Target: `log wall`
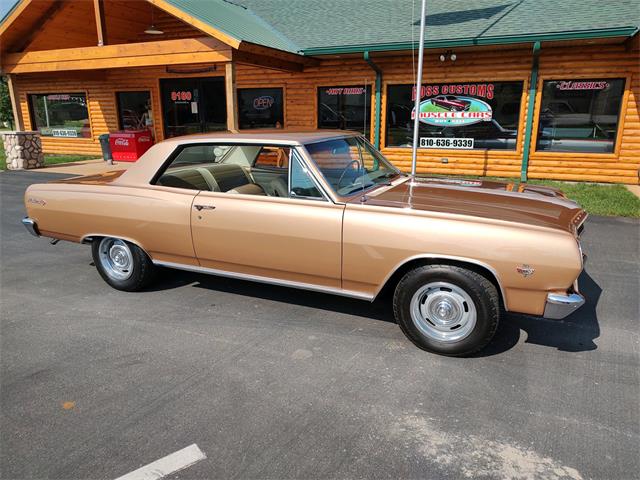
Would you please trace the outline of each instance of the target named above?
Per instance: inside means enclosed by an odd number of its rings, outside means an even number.
[[[640,168],[640,71],[636,41],[633,46],[608,44],[564,47],[543,47],[540,56],[538,95],[535,104],[529,171],[529,177],[638,184],[638,172]],[[424,83],[523,81],[524,87],[521,101],[519,133],[516,150],[419,150],[418,173],[485,175],[518,177],[521,169],[532,57],[530,46],[456,51],[458,58],[455,62],[439,62],[438,55],[442,52],[426,52]],[[581,78],[622,77],[626,79],[616,151],[611,154],[586,154],[535,152],[537,120],[540,107],[542,83],[545,79]],[[159,78],[200,76],[204,74],[169,74],[164,66],[143,68],[102,70],[98,72],[18,75],[15,80],[26,128],[31,128],[27,102],[27,93],[57,93],[83,91],[87,92],[93,139],[63,139],[43,138],[45,152],[99,154],[98,134],[118,129],[115,91],[132,90],[151,90],[156,138],[163,139],[159,83]],[[366,83],[374,86],[375,74],[361,58],[326,59],[317,67],[306,68],[303,72],[287,72],[237,64],[237,88],[266,86],[283,87],[285,100],[285,129],[312,129],[317,127],[317,88],[321,86],[361,86]],[[412,59],[407,55],[373,57],[383,71],[382,116],[381,140],[383,153],[403,170],[410,170],[410,148],[385,148],[386,86],[394,84],[409,84],[414,82]],[[218,65],[216,71],[204,75],[224,75],[224,65]],[[372,126],[375,112],[372,107]]]

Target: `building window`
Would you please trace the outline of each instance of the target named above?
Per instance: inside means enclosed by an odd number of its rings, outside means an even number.
[[[122,130],[139,130],[148,129],[152,130],[153,126],[153,118],[150,91],[129,91],[127,92],[116,92],[118,111],[119,128]]]
[[[371,86],[326,87],[318,87],[318,128],[325,129],[332,129],[353,130],[361,132],[366,136],[369,136],[371,105]]]
[[[74,138],[91,138],[91,132],[86,97],[84,93],[58,93],[54,94],[28,94],[32,128],[39,131],[42,136],[51,137]]]
[[[238,89],[238,102],[239,124],[239,129],[266,128],[284,128],[283,88],[247,88],[245,89]]]
[[[610,153],[614,152],[625,81],[624,79],[582,79],[578,80],[547,80],[543,84],[537,143],[537,150],[542,151],[591,153]]]
[[[421,148],[449,149],[490,149],[515,150],[518,133],[521,101],[523,92],[523,82],[493,82],[489,83],[465,83],[431,84],[422,86],[420,98],[419,133]],[[411,147],[413,138],[413,113],[415,97],[415,85],[391,85],[387,87],[386,147]]]

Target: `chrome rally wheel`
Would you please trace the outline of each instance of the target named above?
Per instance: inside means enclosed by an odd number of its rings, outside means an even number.
[[[131,250],[125,241],[116,238],[106,237],[101,240],[98,248],[99,254],[99,261],[106,274],[112,279],[120,281],[126,280],[132,276],[134,259]]]
[[[154,266],[148,254],[139,246],[119,238],[109,237],[97,237],[92,242],[92,255],[95,266],[103,279],[113,288],[124,291],[138,291],[143,289],[152,281],[154,274]]]
[[[477,317],[476,308],[472,299],[464,290],[457,286],[446,282],[432,282],[423,286],[416,291],[411,300],[411,317],[416,327],[426,336],[440,342],[455,342],[466,338],[474,329]]]
[[[489,343],[497,328],[500,315],[500,298],[496,286],[486,277],[477,272],[457,265],[439,264],[426,264],[408,271],[396,285],[393,301],[394,315],[400,327],[411,341],[424,350],[450,356],[468,356],[480,350]]]

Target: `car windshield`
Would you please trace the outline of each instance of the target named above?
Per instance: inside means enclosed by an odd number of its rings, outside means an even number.
[[[375,186],[388,184],[393,179],[402,174],[385,159],[383,155],[379,152],[363,137],[345,137],[304,145],[307,151],[328,183],[339,196],[347,196]]]

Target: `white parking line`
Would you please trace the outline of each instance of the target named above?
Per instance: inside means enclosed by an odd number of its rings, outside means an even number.
[[[164,457],[125,475],[117,478],[116,480],[157,480],[190,466],[206,458],[206,456],[199,448],[196,444],[192,445]]]

